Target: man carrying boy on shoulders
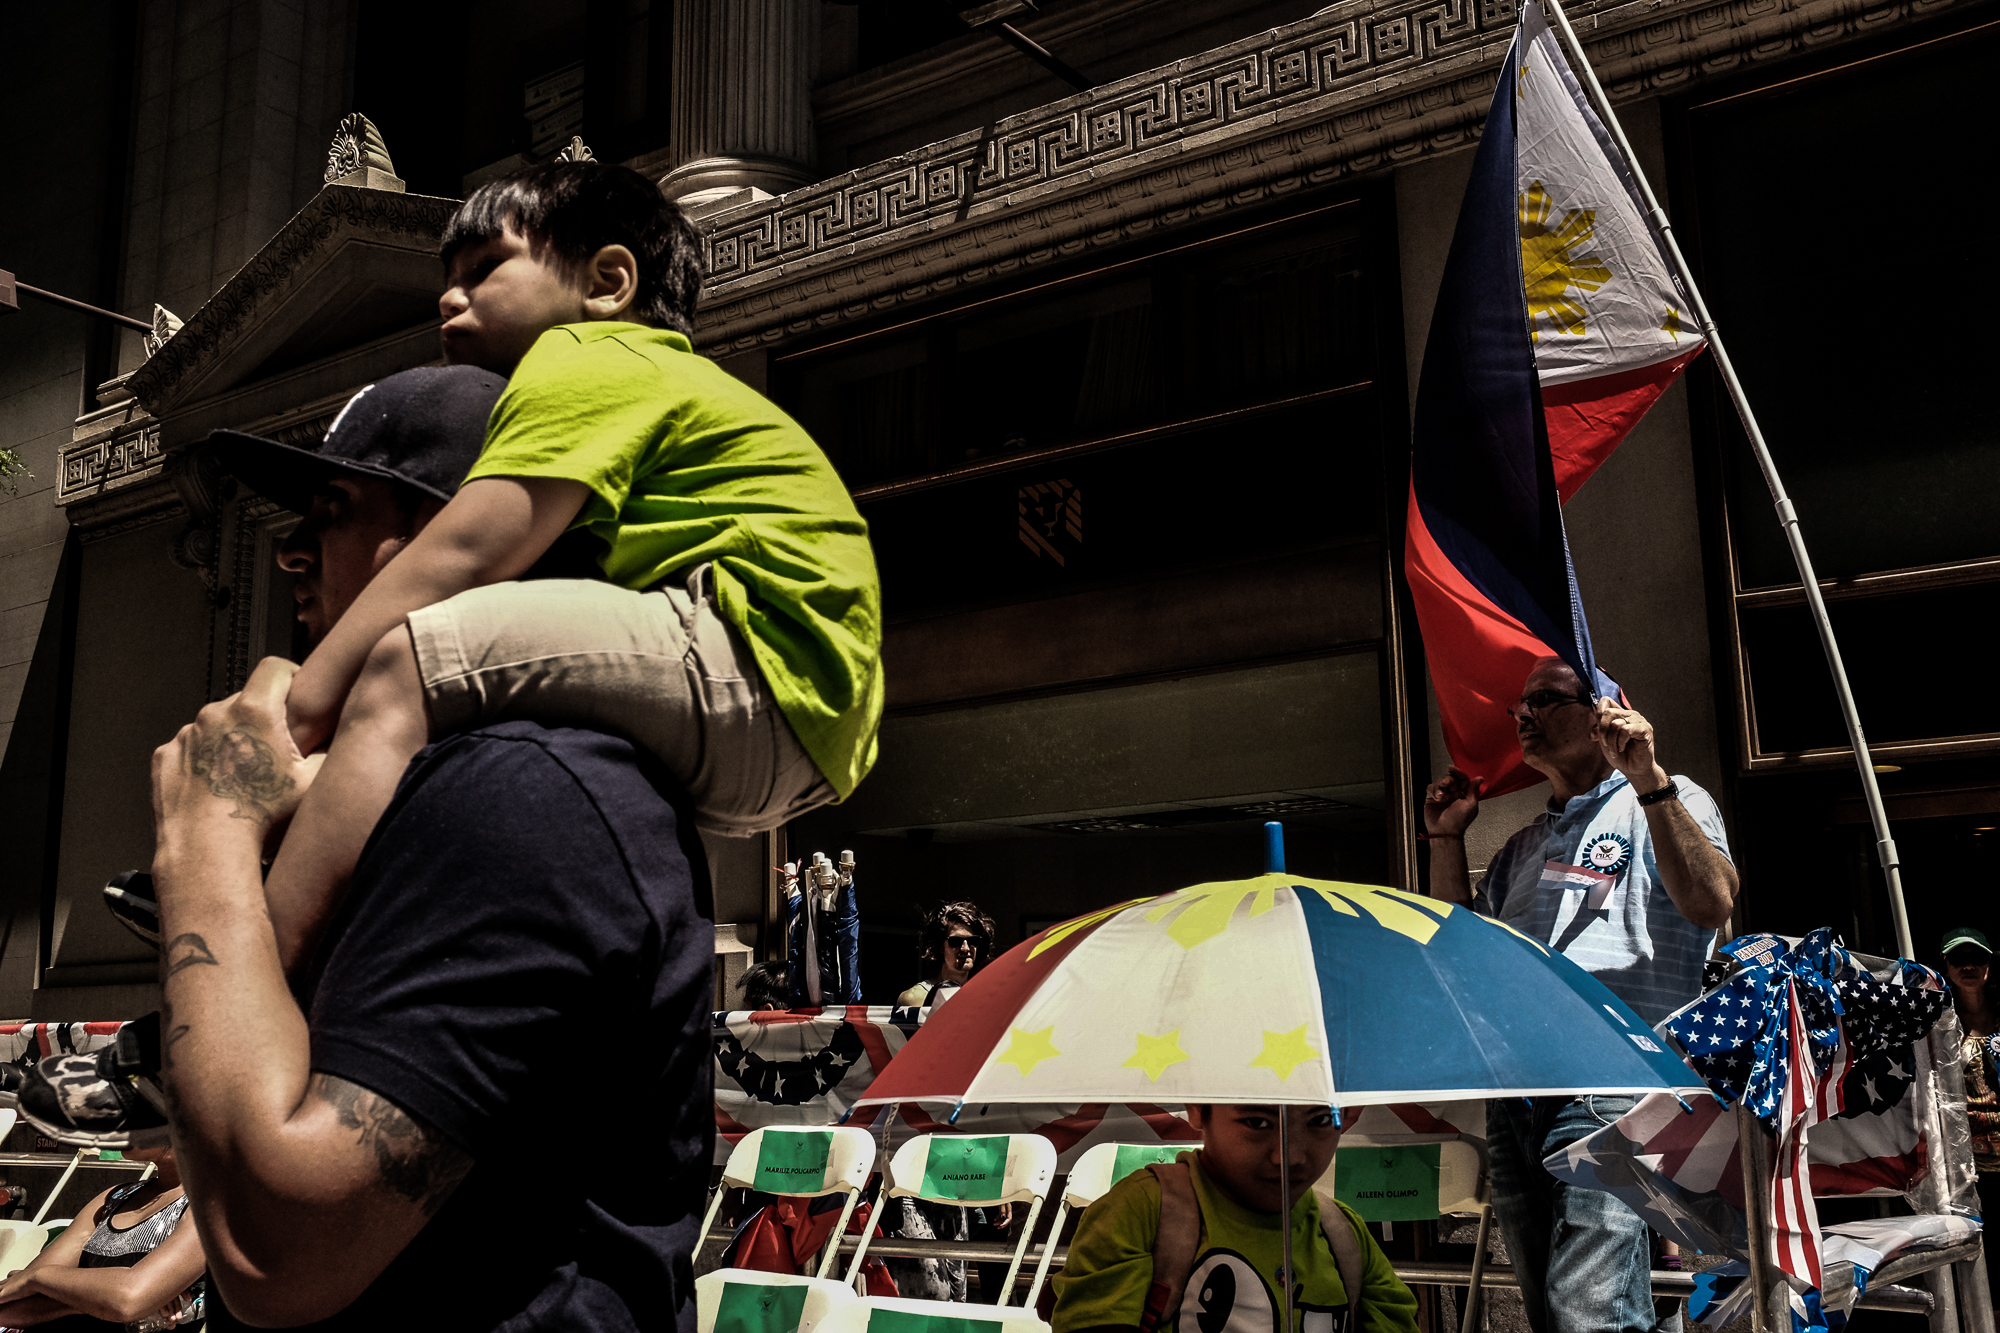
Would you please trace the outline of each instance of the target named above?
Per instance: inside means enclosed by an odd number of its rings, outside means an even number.
[[[1311,1188],[1331,1163],[1340,1135],[1330,1108],[1216,1104],[1188,1106],[1189,1118],[1202,1135],[1201,1151],[1181,1154],[1177,1162],[1128,1175],[1082,1214],[1064,1269],[1055,1279],[1054,1333],[1137,1330],[1141,1333],[1272,1333],[1280,1324],[1283,1241],[1279,1217],[1289,1213],[1296,1278],[1292,1284],[1293,1333],[1415,1333],[1416,1300],[1357,1215],[1343,1205],[1328,1217]],[[1290,1199],[1281,1192],[1278,1115],[1288,1117]]]

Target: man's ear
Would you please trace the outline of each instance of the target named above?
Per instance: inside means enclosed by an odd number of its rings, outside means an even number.
[[[585,311],[589,320],[611,320],[623,318],[636,298],[638,283],[638,262],[632,251],[620,244],[612,244],[599,249],[587,263],[585,272],[586,290]]]

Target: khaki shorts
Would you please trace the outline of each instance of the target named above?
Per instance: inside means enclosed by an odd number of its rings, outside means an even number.
[[[622,734],[663,761],[696,805],[698,826],[728,836],[749,836],[833,801],[834,792],[796,739],[742,637],[720,616],[712,596],[710,567],[704,563],[679,583],[639,593],[595,580],[552,579],[484,585],[409,615],[408,619],[436,735],[515,718]]]

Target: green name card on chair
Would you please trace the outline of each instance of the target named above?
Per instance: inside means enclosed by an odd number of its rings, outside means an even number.
[[[1130,1145],[1121,1143],[1117,1148],[1111,1178],[1114,1183],[1153,1164],[1171,1163],[1182,1153],[1199,1145],[1192,1144]]]
[[[997,1198],[1002,1194],[1009,1142],[1008,1136],[937,1137],[931,1140],[922,1185],[925,1197],[960,1200]]]
[[[754,1188],[760,1191],[792,1194],[817,1193],[822,1190],[832,1142],[831,1133],[777,1133],[765,1132],[760,1142]]]
[[[796,1333],[802,1318],[804,1304],[809,1288],[804,1285],[773,1285],[725,1282],[718,1306],[713,1333]]]
[[[1335,1196],[1367,1221],[1414,1221],[1438,1217],[1440,1145],[1433,1144],[1343,1148],[1336,1151]]]
[[[878,1308],[870,1316],[867,1333],[999,1333],[1002,1327],[1000,1321],[948,1316],[938,1316]]]

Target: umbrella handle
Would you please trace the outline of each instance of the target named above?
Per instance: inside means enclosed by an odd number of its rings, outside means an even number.
[[[1039,1296],[1047,1274],[1052,1255],[1066,1220],[1068,1206],[1066,1197],[1060,1202],[1053,1224],[1038,1261],[1034,1277],[1023,1305],[1024,1310],[1036,1310]]]
[[[1292,1303],[1293,1274],[1292,1215],[1289,1182],[1289,1143],[1288,1126],[1290,1107],[1281,1104],[1278,1108],[1281,1200],[1286,1204],[1282,1221],[1282,1257],[1281,1290],[1283,1317],[1281,1327],[1285,1333],[1294,1333]],[[1282,870],[1282,851],[1281,826],[1266,824],[1267,832],[1277,829],[1278,854],[1280,858],[1278,868]]]

